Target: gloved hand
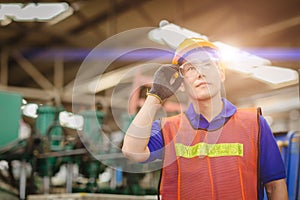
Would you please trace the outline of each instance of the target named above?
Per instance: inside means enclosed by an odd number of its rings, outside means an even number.
[[[183,80],[183,78],[179,76],[178,69],[176,65],[166,64],[162,65],[161,65],[159,69],[155,72],[152,87],[148,93],[146,94],[151,95],[152,95],[156,97],[162,102],[166,99],[174,94],[180,86]]]

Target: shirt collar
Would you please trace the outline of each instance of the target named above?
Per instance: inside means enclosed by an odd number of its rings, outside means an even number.
[[[216,129],[223,125],[225,123],[226,119],[230,117],[236,112],[237,108],[230,102],[227,99],[223,98],[222,97],[223,104],[223,108],[221,112],[210,122],[207,121],[201,114],[197,114],[194,109],[193,104],[190,104],[186,112],[186,114],[193,127],[197,129]]]

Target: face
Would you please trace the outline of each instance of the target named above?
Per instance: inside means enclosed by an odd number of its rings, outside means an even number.
[[[219,61],[211,57],[205,52],[195,52],[186,57],[184,63],[180,67],[180,73],[184,80],[184,85],[187,92],[190,97],[195,100],[205,100],[210,99],[217,95],[221,93],[221,86],[225,79],[224,71],[221,69]]]

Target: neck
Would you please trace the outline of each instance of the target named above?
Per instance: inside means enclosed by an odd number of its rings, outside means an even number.
[[[200,114],[204,117],[209,121],[210,121],[215,117],[222,111],[223,107],[223,102],[220,96],[215,96],[215,97],[205,100],[193,100],[192,103],[196,113],[199,114]]]

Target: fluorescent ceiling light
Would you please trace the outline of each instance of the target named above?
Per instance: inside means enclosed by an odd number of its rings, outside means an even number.
[[[267,59],[254,55],[231,46],[220,42],[213,42],[219,48],[226,68],[229,68],[233,70],[245,73],[258,80],[266,83],[275,85],[284,84],[291,83],[289,84],[295,83],[298,79],[298,73],[294,70],[275,66],[271,66],[271,62]]]
[[[219,49],[221,53],[223,63],[224,62],[226,66],[226,67],[245,73],[252,73],[252,68],[256,66],[269,65],[271,65],[271,61],[267,59],[257,56],[241,50],[237,48],[233,47],[222,42],[216,41],[217,42],[213,42]]]
[[[248,53],[239,49],[223,43],[221,42],[213,42],[220,50],[222,55],[222,59],[225,63],[225,67],[240,72],[245,73],[258,80],[266,83],[275,85],[291,83],[295,83],[298,79],[298,73],[294,70],[275,66],[271,66],[271,62],[267,59]]]
[[[3,25],[7,25],[9,20],[11,21],[26,22],[36,21],[41,22],[49,22],[54,19],[64,14],[64,18],[73,13],[73,9],[68,5],[69,4],[64,2],[61,2],[57,3],[30,3],[26,4],[18,3],[4,3],[0,4],[0,16],[1,24]],[[62,20],[63,18],[59,18]]]
[[[289,82],[296,83],[298,79],[298,73],[294,70],[280,67],[272,66],[260,66],[253,68],[252,75],[256,79],[264,81],[268,83],[275,84],[275,85],[289,83]]]
[[[181,27],[165,20],[160,21],[160,27],[153,30],[149,32],[148,36],[151,40],[170,47],[174,49],[178,48],[177,47],[184,39],[190,37],[188,38],[194,37],[207,39],[207,37],[198,33],[192,31]]]

